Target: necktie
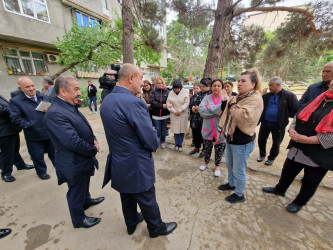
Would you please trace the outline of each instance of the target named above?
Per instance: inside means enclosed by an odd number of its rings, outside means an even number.
[[[34,98],[36,97],[31,97],[30,99],[36,103],[37,103],[36,99]]]

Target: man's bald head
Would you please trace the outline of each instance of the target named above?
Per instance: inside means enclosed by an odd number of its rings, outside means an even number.
[[[27,96],[34,97],[36,94],[36,90],[35,85],[32,80],[27,77],[20,77],[18,81],[19,87],[23,93],[27,95]]]
[[[119,71],[118,76],[118,83],[119,85],[127,88],[132,91],[135,95],[141,93],[141,87],[143,86],[143,82],[142,80],[143,76],[141,70],[136,66],[132,64],[127,63],[123,65]]]
[[[327,63],[324,67],[322,71],[322,81],[328,84],[329,86],[329,84],[333,79],[333,62],[328,62],[330,63]]]

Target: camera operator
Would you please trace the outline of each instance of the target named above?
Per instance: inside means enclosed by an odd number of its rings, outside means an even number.
[[[117,82],[116,78],[117,74],[117,71],[113,70],[106,70],[104,74],[99,80],[100,84],[100,88],[103,88],[101,95],[102,102],[106,96],[112,92],[113,88],[116,84]]]

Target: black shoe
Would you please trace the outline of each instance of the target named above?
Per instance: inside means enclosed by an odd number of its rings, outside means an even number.
[[[191,147],[194,147],[195,145],[192,141]]]
[[[78,225],[73,224],[74,228],[89,228],[94,226],[98,224],[101,220],[100,218],[89,217],[85,217],[82,222],[81,224],[76,224]]]
[[[2,180],[4,180],[6,182],[12,182],[16,180],[15,177],[14,177],[11,175],[4,175],[6,176],[1,176]]]
[[[199,158],[203,158],[205,155],[204,151],[201,151],[199,155]]]
[[[138,213],[137,223],[133,226],[131,227],[127,227],[127,231],[128,235],[132,235],[135,231],[138,224],[142,222],[144,219],[142,213],[140,213],[142,212]]]
[[[265,163],[266,166],[269,166],[273,164],[274,162],[274,160],[270,160],[268,159]]]
[[[153,233],[154,232],[149,232],[149,236],[152,238],[159,237],[157,236],[163,235],[167,235],[174,231],[176,229],[177,225],[177,223],[175,222],[171,222],[169,223],[164,223],[163,227],[161,227],[158,231]]]
[[[221,185],[217,188],[222,191],[231,190],[235,190],[235,187],[231,187],[229,184],[229,183]]]
[[[25,164],[21,166],[17,166],[17,170],[27,170],[32,169],[35,167],[33,165]]]
[[[91,199],[89,203],[85,204],[83,208],[84,208],[84,210],[88,209],[90,207],[98,204],[104,201],[105,198],[103,197],[98,197],[100,198],[92,199]]]
[[[244,202],[245,200],[244,194],[243,196],[239,196],[234,193],[233,194],[225,198],[226,201],[230,203],[233,203]]]
[[[195,154],[199,152],[199,149],[195,149],[197,148],[194,149],[188,153],[191,155]]]
[[[50,176],[46,173],[38,175],[40,179],[45,180],[50,179]]]
[[[257,162],[261,162],[266,158],[261,156],[260,156],[257,158]]]
[[[293,202],[289,204],[286,208],[286,210],[290,213],[295,214],[301,210],[302,206],[300,205],[298,205]]]
[[[4,229],[0,229],[0,238],[2,238],[10,234],[12,231],[10,228],[6,228]]]
[[[266,193],[270,193],[275,194],[281,196],[285,196],[285,193],[277,191],[276,190],[274,187],[262,187],[262,191]]]

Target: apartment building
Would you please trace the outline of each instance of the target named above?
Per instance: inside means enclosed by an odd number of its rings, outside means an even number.
[[[52,43],[58,37],[62,37],[72,26],[75,23],[82,27],[98,23],[109,22],[116,18],[116,13],[121,13],[121,0],[96,0],[92,1],[88,0],[0,0],[0,13],[1,17],[0,28],[0,94],[8,98],[10,91],[17,87],[17,79],[21,76],[28,76],[34,81],[38,90],[42,88],[41,83],[43,78],[54,74],[64,67],[57,63],[57,57],[60,52],[56,48]],[[98,79],[106,69],[97,69],[93,72],[89,73],[80,71],[73,73],[68,71],[61,75],[72,75],[76,77],[85,85],[88,79],[98,86]],[[146,74],[146,79],[159,74],[159,66],[149,65],[142,65],[142,69]],[[166,54],[161,62],[162,66],[166,67]],[[165,38],[165,28],[161,27],[161,35]]]

